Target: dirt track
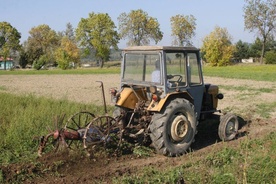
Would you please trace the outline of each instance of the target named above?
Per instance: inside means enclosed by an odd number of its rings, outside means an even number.
[[[72,158],[56,155],[48,155],[39,160],[45,165],[55,164],[60,159],[66,160],[65,166],[59,169],[59,176],[53,176],[53,173],[46,174],[40,178],[36,178],[28,182],[39,183],[92,183],[97,180],[104,181],[107,183],[111,182],[111,178],[127,173],[131,174],[137,173],[146,166],[155,166],[161,168],[176,166],[185,163],[187,155],[175,158],[168,158],[157,154],[147,158],[137,158],[132,155],[116,158],[106,158],[99,160],[90,160],[79,155]],[[83,103],[94,103],[100,105],[102,104],[102,97],[100,85],[97,81],[104,82],[105,91],[108,103],[109,99],[108,89],[112,87],[119,87],[119,75],[27,75],[17,76],[11,75],[1,75],[0,91],[17,94],[27,94],[31,93],[35,95],[58,99],[61,98]],[[276,82],[262,82],[246,80],[226,79],[221,78],[205,77],[205,83],[210,83],[222,86],[221,91],[225,97],[219,104],[219,108],[225,111],[230,111],[235,113],[242,117],[245,126],[240,131],[240,136],[244,132],[248,132],[250,136],[257,137],[271,131],[276,131],[276,112],[270,112],[270,119],[263,119],[257,111],[258,104],[276,102]],[[204,154],[224,146],[220,143],[217,143],[217,135],[212,132],[205,132],[209,130],[200,130],[193,147],[195,151],[192,153],[194,159],[200,159]],[[243,137],[239,139],[229,142],[229,146],[236,146]],[[11,165],[10,171],[16,171]],[[263,88],[271,90],[260,90]],[[12,172],[9,177],[13,177]]]

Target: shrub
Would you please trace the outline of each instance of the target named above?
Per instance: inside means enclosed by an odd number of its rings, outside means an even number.
[[[268,64],[276,64],[276,52],[274,51],[268,51],[267,53],[266,51],[265,58],[265,63]]]
[[[39,70],[44,66],[47,61],[47,56],[46,55],[42,55],[41,57],[40,55],[40,58],[34,61],[33,67],[37,70]]]

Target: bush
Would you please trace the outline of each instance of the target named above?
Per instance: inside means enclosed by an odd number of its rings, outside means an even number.
[[[266,51],[265,58],[265,63],[268,64],[276,64],[276,52],[274,51],[268,51],[267,53]]]
[[[47,61],[47,56],[46,55],[42,55],[41,57],[40,55],[40,58],[34,61],[33,67],[37,70],[39,70],[44,66]]]

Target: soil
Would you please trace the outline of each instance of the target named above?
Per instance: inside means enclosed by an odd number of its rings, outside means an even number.
[[[40,167],[32,163],[26,164],[11,164],[7,166],[1,166],[2,173],[5,177],[7,182],[12,181],[15,177],[19,177],[22,172],[34,177],[25,178],[25,183],[112,183],[112,178],[119,177],[123,175],[131,175],[136,174],[142,171],[144,167],[149,166],[157,168],[162,168],[175,167],[183,164],[189,155],[193,155],[193,159],[200,160],[207,153],[221,148],[225,143],[220,142],[217,133],[217,126],[213,128],[204,128],[209,125],[201,123],[198,128],[198,133],[195,141],[192,146],[192,152],[186,154],[180,157],[171,158],[158,155],[154,153],[147,157],[139,157],[134,154],[128,154],[121,156],[100,154],[88,157],[82,153],[61,152],[53,153],[48,153],[37,159],[37,163],[44,166]],[[257,138],[267,134],[276,130],[276,114],[275,110],[270,113],[268,118],[264,118],[257,111],[257,106],[261,104],[276,102],[276,82],[270,82],[230,79],[211,77],[205,77],[205,83],[217,84],[222,87],[220,91],[224,94],[224,99],[219,102],[219,107],[223,112],[230,111],[237,114],[241,125],[237,139],[226,143],[230,146],[236,147],[244,137],[245,134],[252,138]],[[5,75],[1,75],[0,91],[19,95],[26,94],[30,94],[58,99],[65,98],[72,101],[84,103],[94,103],[98,105],[102,105],[102,95],[99,81],[103,82],[105,90],[105,95],[109,100],[109,89],[113,87],[119,88],[120,75],[109,75]],[[270,90],[261,90],[265,88]],[[38,170],[42,168],[46,168],[43,170]]]

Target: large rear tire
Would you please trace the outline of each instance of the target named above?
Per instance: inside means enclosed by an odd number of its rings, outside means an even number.
[[[185,99],[178,98],[173,100],[168,104],[166,108],[159,113],[154,114],[151,121],[150,126],[150,131],[151,131],[150,135],[153,145],[157,151],[157,152],[166,156],[179,156],[184,154],[190,146],[194,140],[194,137],[196,133],[197,119],[194,107],[195,106]]]

